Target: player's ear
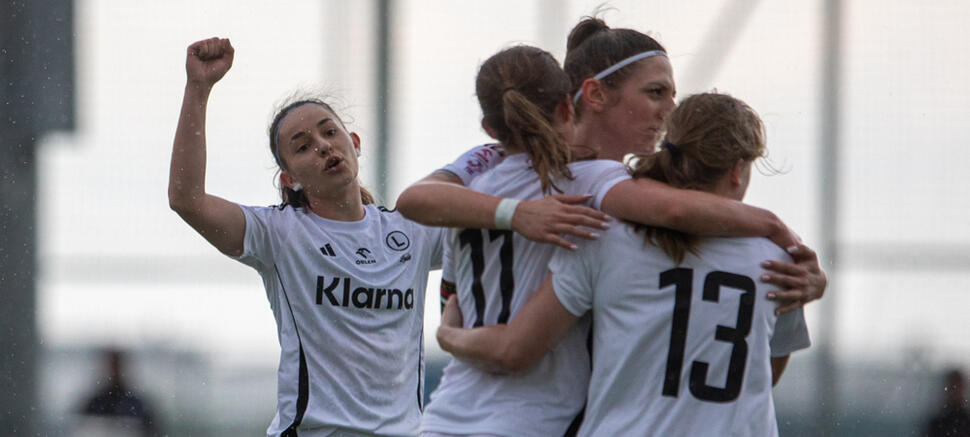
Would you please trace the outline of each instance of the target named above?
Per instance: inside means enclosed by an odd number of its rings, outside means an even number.
[[[494,139],[499,140],[498,139],[493,129],[489,126],[484,118],[481,121],[481,126],[490,137]]]
[[[567,95],[560,103],[557,107],[557,115],[565,122],[572,122],[574,115],[574,107],[571,98]]]
[[[361,140],[359,136],[356,132],[350,132],[349,134],[351,138],[356,155],[359,157],[361,153]]]
[[[599,112],[603,111],[607,104],[607,91],[600,80],[593,78],[588,78],[583,81],[580,88],[582,92],[580,99],[586,107],[595,112]]]
[[[282,170],[279,177],[280,183],[285,187],[293,190],[297,189],[293,187],[297,184],[290,174]]]
[[[743,159],[739,158],[733,167],[730,172],[730,182],[732,186],[736,187],[741,186],[744,181],[745,181],[746,171],[748,168],[747,163]]]

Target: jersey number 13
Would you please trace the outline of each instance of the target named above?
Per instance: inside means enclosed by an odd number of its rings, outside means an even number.
[[[718,325],[715,332],[715,339],[732,345],[726,382],[723,388],[707,385],[707,377],[710,363],[695,360],[691,365],[689,380],[689,392],[697,399],[714,402],[731,402],[740,395],[746,365],[748,349],[746,338],[751,329],[755,298],[755,282],[749,277],[721,271],[714,271],[707,275],[704,282],[702,299],[706,301],[719,302],[721,288],[726,287],[742,290],[735,327]],[[693,289],[693,270],[688,268],[674,268],[660,274],[660,288],[675,285],[675,300],[669,348],[664,382],[662,392],[663,396],[678,397],[680,379],[684,358]]]

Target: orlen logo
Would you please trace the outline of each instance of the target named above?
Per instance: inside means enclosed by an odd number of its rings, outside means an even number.
[[[356,250],[356,254],[360,259],[355,260],[356,265],[369,264],[375,264],[376,260],[371,256],[371,252],[365,248],[360,248]]]
[[[414,307],[414,291],[410,288],[405,291],[394,288],[373,288],[357,287],[352,290],[351,277],[335,277],[327,284],[324,276],[318,276],[317,283],[316,303],[321,306],[325,297],[332,306],[347,307],[352,306],[356,308],[410,310]],[[335,291],[342,281],[342,293]]]

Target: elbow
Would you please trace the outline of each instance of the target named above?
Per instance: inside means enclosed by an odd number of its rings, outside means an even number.
[[[428,190],[419,186],[411,186],[403,191],[399,196],[395,205],[395,209],[407,219],[429,226],[436,226],[441,224],[441,219],[438,214],[434,214],[434,203]]]
[[[533,366],[537,360],[523,348],[513,344],[509,344],[502,348],[500,353],[496,360],[495,364],[505,372],[510,373],[519,373],[527,370]]]
[[[414,217],[415,212],[421,208],[421,202],[420,195],[416,193],[412,186],[402,192],[398,197],[395,207],[395,209],[407,218],[414,220],[413,215]]]
[[[169,204],[169,208],[173,211],[180,214],[188,209],[188,203],[182,197],[175,193],[170,189],[168,195]]]
[[[181,215],[186,212],[190,210],[190,202],[188,202],[181,196],[174,194],[170,190],[169,195],[169,206],[171,210]]]
[[[197,196],[193,196],[170,189],[168,195],[170,209],[182,217],[192,216],[195,213],[202,209]]]
[[[502,357],[497,364],[501,369],[503,371],[511,374],[523,372],[531,367],[525,360],[520,358],[514,357]]]

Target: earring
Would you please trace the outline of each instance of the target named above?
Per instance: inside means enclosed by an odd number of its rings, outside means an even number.
[[[361,152],[360,149],[355,149],[356,156],[359,157],[361,156]]]
[[[294,184],[293,183],[292,190],[294,191],[300,192],[303,188],[302,184],[298,182]]]

